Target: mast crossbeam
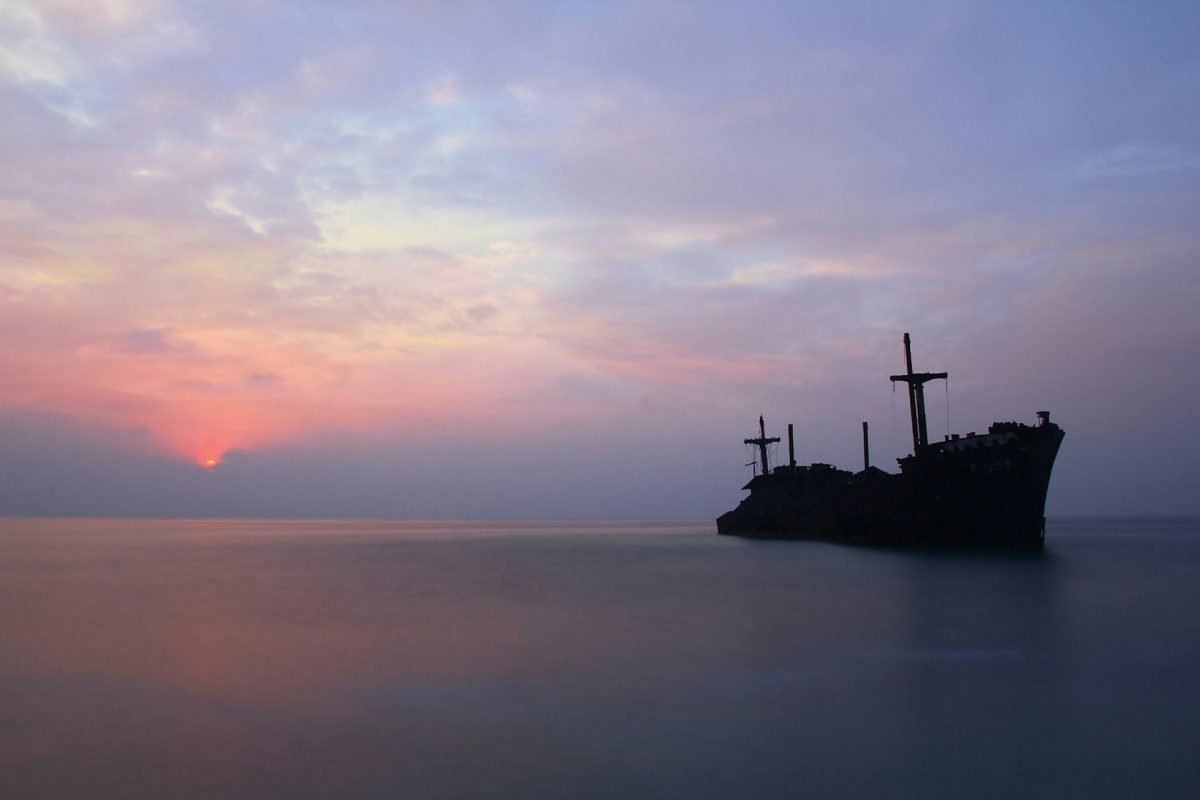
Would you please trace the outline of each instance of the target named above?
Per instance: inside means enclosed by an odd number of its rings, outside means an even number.
[[[917,373],[912,370],[911,339],[909,333],[905,333],[903,337],[907,370],[905,374],[889,376],[892,382],[903,382],[907,384],[915,455],[924,447],[928,445],[928,439],[924,395],[924,384],[932,380],[949,378],[947,372],[930,373]]]
[[[744,440],[744,444],[757,446],[759,448],[763,475],[769,474],[767,449],[767,445],[773,443],[779,443],[780,437],[767,437],[765,433],[765,423],[763,418],[760,414],[759,422],[760,432],[760,436],[756,438],[748,438]]]

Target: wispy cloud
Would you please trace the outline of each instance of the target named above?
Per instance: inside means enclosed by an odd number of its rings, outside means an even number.
[[[1200,155],[1194,154],[1190,155],[1172,148],[1156,147],[1139,144],[1122,144],[1087,158],[1079,171],[1085,177],[1134,177],[1161,173],[1200,169]]]
[[[1069,363],[1077,385],[1110,371],[1071,320],[1101,327],[1110,346],[1166,339],[1195,350],[1196,253],[1195,54],[1179,9],[1139,12],[1134,36],[1123,8],[1091,10],[1086,31],[1064,10],[937,3],[863,15],[839,4],[702,7],[652,2],[549,9],[539,4],[464,7],[451,14],[417,5],[180,4],[167,2],[11,3],[0,9],[0,330],[0,408],[52,412],[96,427],[146,430],[166,450],[200,460],[342,430],[399,439],[434,427],[499,435],[587,418],[602,426],[638,426],[648,413],[709,415],[708,426],[747,403],[787,405],[816,385],[878,367],[874,353],[908,327],[973,365],[982,340],[1010,342],[992,374],[972,366],[974,385],[1058,384],[1057,364]],[[1063,387],[1062,397],[1103,407],[1095,423],[1136,413],[1130,393],[1081,395]],[[1152,377],[1191,397],[1196,384],[1166,370]],[[852,413],[829,399],[812,414]]]

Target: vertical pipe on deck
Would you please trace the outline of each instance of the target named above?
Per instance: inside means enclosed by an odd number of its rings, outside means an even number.
[[[864,471],[869,470],[870,466],[869,445],[868,422],[863,420],[862,425],[863,449]]]

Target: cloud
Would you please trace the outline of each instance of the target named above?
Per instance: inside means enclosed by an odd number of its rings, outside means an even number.
[[[462,98],[461,92],[453,75],[445,75],[440,78],[427,89],[426,96],[427,101],[434,105],[456,105]]]
[[[1125,178],[1195,169],[1200,168],[1200,155],[1188,155],[1170,148],[1155,147],[1139,144],[1123,144],[1087,158],[1080,170],[1082,176],[1088,178],[1108,177]]]
[[[233,448],[255,453],[339,431],[398,444],[433,428],[496,437],[583,423],[646,432],[649,420],[690,420],[702,432],[762,405],[776,418],[802,406],[811,418],[867,414],[868,403],[843,399],[892,367],[885,353],[909,327],[937,364],[955,363],[968,403],[1023,406],[1044,385],[1086,411],[1092,436],[1137,412],[1137,391],[1104,389],[1110,366],[1091,339],[1139,360],[1139,377],[1177,398],[1195,397],[1196,384],[1148,353],[1158,343],[1180,360],[1200,346],[1194,323],[1196,231],[1194,48],[1183,34],[1190,11],[1093,10],[1085,30],[1067,9],[933,4],[863,15],[838,3],[724,8],[658,2],[555,9],[523,4],[450,13],[369,3],[334,8],[215,3],[204,10],[167,3],[11,4],[0,14],[0,112],[0,335],[4,336],[0,406],[18,413],[49,412],[106,430],[142,430],[164,450],[198,459]],[[1163,419],[1181,419],[1180,405],[1164,403]]]
[[[142,328],[127,331],[121,336],[122,345],[131,352],[151,354],[180,353],[192,351],[192,347],[189,343],[178,340],[168,328]]]

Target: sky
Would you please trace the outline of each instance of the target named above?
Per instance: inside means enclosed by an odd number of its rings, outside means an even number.
[[[773,436],[795,423],[799,461],[859,467],[861,421],[871,423],[873,462],[888,469],[910,449],[906,401],[886,379],[903,368],[901,334],[911,331],[917,370],[950,372],[947,383],[928,385],[931,438],[1050,410],[1067,434],[1050,488],[1048,514],[1200,514],[1200,218],[1200,4],[1161,2],[361,2],[2,0],[0,25],[0,513],[356,517],[711,517],[735,505],[750,471],[745,445],[762,413]]]

